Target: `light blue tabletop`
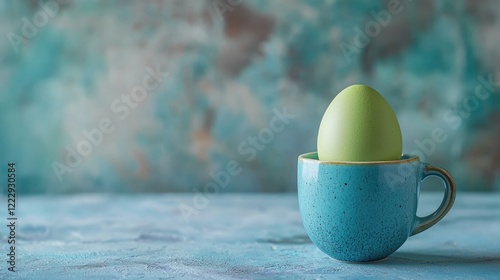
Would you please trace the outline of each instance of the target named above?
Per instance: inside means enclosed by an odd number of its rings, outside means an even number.
[[[298,208],[296,194],[222,194],[210,200],[208,205],[187,223],[181,216],[180,204],[192,205],[193,194],[76,195],[72,196],[21,196],[17,198],[16,273],[7,271],[8,234],[5,225],[0,231],[1,279],[172,279],[180,278],[191,279],[500,279],[500,194],[459,193],[454,207],[442,221],[425,232],[412,237],[395,253],[383,261],[365,264],[344,263],[331,259],[310,243],[302,225]],[[421,195],[419,213],[430,213],[439,203],[441,194],[425,193]],[[0,209],[2,220],[7,224],[6,209]]]

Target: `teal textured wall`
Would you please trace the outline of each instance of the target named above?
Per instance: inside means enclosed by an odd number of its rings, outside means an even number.
[[[47,1],[0,1],[0,8],[0,72],[0,166],[14,160],[18,167],[19,190],[28,193],[98,191],[192,191],[217,184],[224,191],[294,191],[296,187],[296,159],[299,154],[316,150],[316,134],[324,110],[339,91],[353,83],[365,83],[380,91],[394,108],[402,128],[405,153],[416,153],[429,162],[445,167],[456,177],[459,190],[500,190],[500,67],[500,6],[494,1],[302,1],[297,0],[257,1],[115,1],[51,0]],[[0,173],[5,178],[6,167]]]

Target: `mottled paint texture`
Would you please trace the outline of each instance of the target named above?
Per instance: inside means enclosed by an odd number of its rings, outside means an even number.
[[[456,178],[460,189],[490,190],[499,189],[500,137],[499,88],[500,74],[500,6],[495,1],[451,0],[429,1],[404,1],[375,35],[364,39],[361,48],[346,55],[341,48],[342,43],[355,45],[357,33],[387,8],[387,1],[247,0],[218,16],[212,1],[121,1],[71,0],[58,7],[36,31],[23,36],[24,18],[33,23],[33,16],[45,10],[38,1],[0,1],[0,114],[0,165],[12,160],[18,164],[19,191],[23,193],[189,191],[212,180],[209,172],[222,170],[229,160],[237,160],[242,170],[223,191],[293,191],[296,187],[296,158],[298,154],[315,150],[318,127],[326,107],[340,90],[354,83],[367,84],[380,91],[394,109],[401,126],[405,153],[419,152],[428,161],[447,168]],[[64,173],[62,183],[55,174],[51,164],[64,161],[68,153],[66,147],[76,147],[85,137],[82,131],[96,129],[103,118],[109,118],[116,127],[78,166]],[[158,65],[170,74],[123,120],[109,108],[113,101],[131,93],[147,74],[146,68]],[[296,117],[262,147],[252,148],[247,137],[256,137],[274,116],[273,107],[281,111],[284,107]],[[23,37],[15,51],[8,38],[11,32]],[[478,86],[486,98],[479,102],[471,99]],[[5,168],[0,168],[0,177],[5,177]]]

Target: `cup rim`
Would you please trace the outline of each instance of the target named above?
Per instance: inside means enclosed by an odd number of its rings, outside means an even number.
[[[397,160],[379,161],[368,161],[364,162],[360,161],[328,161],[316,159],[317,157],[317,151],[315,152],[310,152],[299,155],[298,160],[306,162],[313,162],[321,164],[336,165],[369,165],[392,164],[397,164],[408,163],[412,162],[419,161],[419,157],[414,155],[402,154],[401,159]],[[310,158],[311,156],[316,158]]]

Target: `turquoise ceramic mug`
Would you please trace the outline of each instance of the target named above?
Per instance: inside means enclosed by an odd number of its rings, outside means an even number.
[[[351,262],[366,262],[379,260],[385,258],[397,250],[408,238],[429,228],[445,216],[452,206],[455,198],[455,184],[449,173],[443,169],[419,161],[419,157],[403,155],[401,160],[372,162],[339,162],[319,161],[316,152],[298,156],[298,200],[303,223],[307,233],[314,244],[321,250],[334,259]],[[443,199],[438,209],[427,217],[417,217],[417,208],[421,181],[429,176],[436,176],[444,182],[445,192]]]

